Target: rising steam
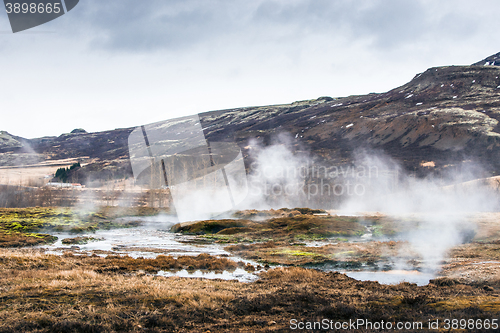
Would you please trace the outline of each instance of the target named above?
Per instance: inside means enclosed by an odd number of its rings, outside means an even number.
[[[441,173],[439,177],[433,176],[418,178],[407,172],[394,160],[380,151],[358,151],[354,153],[354,163],[339,165],[327,165],[315,162],[310,156],[293,153],[290,138],[282,135],[271,146],[264,146],[255,141],[251,142],[251,155],[254,161],[249,175],[250,193],[245,208],[254,208],[258,209],[302,206],[307,207],[338,210],[339,215],[346,214],[350,215],[368,212],[379,212],[387,215],[399,222],[402,232],[396,237],[410,243],[414,251],[420,255],[424,267],[433,272],[437,269],[449,250],[456,245],[472,240],[475,233],[473,218],[474,213],[494,210],[498,208],[498,193],[484,181],[464,181],[472,179],[479,179],[482,175],[481,166],[471,163],[464,167]]]

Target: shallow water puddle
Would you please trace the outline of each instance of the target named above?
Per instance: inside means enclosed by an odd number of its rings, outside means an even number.
[[[159,271],[157,275],[168,277],[177,276],[175,277],[196,278],[214,279],[233,280],[237,280],[240,282],[252,282],[257,280],[258,276],[255,274],[249,273],[244,270],[238,267],[235,271],[224,271],[220,272],[206,271],[197,270],[195,271],[191,271],[183,270],[175,272],[167,271]]]
[[[397,284],[403,282],[415,283],[419,286],[423,286],[428,284],[430,280],[436,277],[434,274],[428,273],[424,273],[414,270],[415,271],[395,270],[391,270],[387,271],[376,271],[372,272],[366,271],[349,271],[341,272],[352,278],[363,281],[376,281],[382,284]]]
[[[221,255],[231,255],[218,244],[208,243],[190,242],[191,236],[176,234],[167,231],[141,227],[133,228],[106,230],[100,230],[93,233],[87,233],[75,235],[74,234],[52,233],[59,238],[55,243],[50,245],[41,247],[51,251],[61,252],[67,249],[71,249],[77,247],[82,251],[107,251],[119,254],[127,254],[132,257],[136,258],[138,257],[153,258],[160,254],[166,254],[174,256],[185,255],[197,255],[204,253],[216,256]],[[86,244],[77,245],[69,244],[62,244],[63,239],[77,237],[75,236],[84,237],[103,238],[100,240],[92,241]]]

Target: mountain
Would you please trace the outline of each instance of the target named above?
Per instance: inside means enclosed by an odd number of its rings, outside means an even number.
[[[11,149],[20,148],[24,145],[23,144],[13,136],[7,132],[3,131],[0,131],[0,147],[5,147],[5,149]]]
[[[473,64],[473,66],[500,66],[500,52],[498,53],[493,55],[482,60],[478,62]]]
[[[269,143],[272,137],[283,132],[290,132],[292,144],[299,150],[305,150],[330,163],[347,163],[352,160],[352,152],[359,148],[373,149],[385,152],[400,162],[407,169],[421,175],[442,170],[451,166],[458,167],[469,160],[478,161],[489,175],[500,174],[500,67],[490,65],[498,64],[499,53],[470,66],[451,66],[431,68],[417,75],[407,84],[384,93],[353,96],[339,98],[323,97],[313,100],[295,102],[290,104],[241,108],[200,113],[200,118],[208,140],[219,141],[234,137],[248,159],[248,141],[253,138],[259,139],[265,144]],[[30,140],[14,137],[4,132],[0,138],[0,165],[8,165],[5,154],[16,154],[20,156],[29,152],[38,154],[40,161],[75,157],[86,159],[89,164],[82,169],[92,170],[96,175],[104,169],[118,177],[132,175],[128,158],[127,139],[133,127],[96,133],[87,133],[81,130],[55,137],[48,137]],[[432,162],[434,167],[430,170],[423,162]]]

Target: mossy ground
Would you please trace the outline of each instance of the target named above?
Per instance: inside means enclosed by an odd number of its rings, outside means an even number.
[[[263,264],[278,265],[287,265],[311,267],[317,267],[327,265],[328,267],[342,269],[351,268],[349,269],[364,267],[378,268],[385,265],[390,266],[393,258],[397,256],[410,262],[417,254],[409,252],[405,253],[407,244],[404,242],[386,241],[384,242],[378,241],[358,243],[342,242],[328,244],[321,246],[306,246],[306,244],[269,241],[265,243],[239,244],[225,246],[226,250],[244,258],[255,260]]]
[[[234,244],[226,247],[227,250],[245,258],[259,261],[265,264],[296,265],[328,264],[350,267],[354,265],[371,264],[375,262],[382,262],[392,255],[401,248],[400,243],[392,242],[375,242],[356,245],[347,242],[351,239],[357,238],[367,232],[367,225],[378,231],[377,236],[383,237],[394,234],[393,221],[380,215],[368,216],[344,216],[330,215],[323,211],[304,208],[262,211],[253,210],[237,212],[233,215],[243,219],[208,220],[189,224],[178,224],[172,227],[171,231],[197,235],[201,238],[218,243]],[[319,247],[309,247],[305,244],[315,241],[327,241],[336,243]],[[388,250],[382,255],[384,249]]]
[[[115,219],[122,216],[126,216],[135,215],[139,216],[150,215],[155,215],[159,213],[158,209],[139,208],[135,209],[127,208],[105,207],[100,208],[93,212],[76,210],[68,208],[47,208],[36,207],[32,208],[0,208],[0,247],[18,247],[35,245],[54,242],[57,238],[48,234],[50,232],[68,232],[72,233],[91,232],[101,229],[121,228],[135,226],[139,225],[139,222],[131,220],[127,222],[116,222]]]
[[[105,258],[94,255],[75,255],[69,252],[61,256],[44,254],[42,250],[24,249],[0,249],[0,332],[243,332],[284,332],[290,330],[290,320],[314,321],[324,318],[338,322],[359,318],[374,321],[419,321],[425,324],[430,320],[456,318],[491,319],[500,316],[500,274],[485,274],[490,278],[480,282],[457,278],[435,279],[428,286],[419,287],[413,284],[381,285],[376,282],[357,281],[339,273],[327,273],[298,267],[276,268],[259,273],[262,278],[252,283],[219,280],[167,278],[154,275],[160,270],[199,269],[216,271],[250,267],[242,263],[203,254],[196,257],[174,257],[162,255],[149,259],[109,255]],[[252,259],[287,265],[307,266],[326,263],[348,266],[363,263],[381,264],[392,255],[413,257],[413,253],[405,252],[406,243],[387,240],[377,240],[362,242],[347,242],[368,224],[390,233],[392,223],[375,216],[371,223],[365,218],[322,216],[300,213],[287,216],[275,216],[263,221],[244,220],[208,221],[186,229],[207,241],[232,242],[225,248],[232,252]],[[58,227],[57,219],[63,219],[62,228],[78,225],[84,228],[107,221],[120,215],[112,211],[75,216],[71,211],[35,208],[21,211],[1,211],[0,222],[2,228],[20,237],[38,239],[38,231]],[[446,267],[452,276],[457,267],[466,267],[469,273],[476,270],[480,261],[498,260],[499,240],[488,235],[451,251],[453,262]],[[334,241],[321,246],[307,246],[308,240],[328,239]],[[495,233],[498,228],[495,220],[487,226]],[[497,266],[496,261],[491,261],[489,268]],[[479,227],[478,235],[484,234]]]
[[[206,241],[228,244],[225,249],[241,257],[257,261],[264,265],[284,265],[310,267],[328,267],[334,269],[358,269],[389,270],[402,263],[407,267],[418,270],[422,268],[422,259],[409,242],[397,241],[398,234],[407,232],[415,228],[420,228],[420,216],[389,217],[379,213],[368,214],[361,216],[336,216],[310,210],[302,210],[298,208],[263,211],[254,210],[237,212],[233,215],[243,219],[210,220],[174,226],[173,231],[196,235]],[[469,221],[464,227],[464,231],[470,232],[465,244],[457,246],[448,252],[441,274],[459,279],[464,282],[487,281],[500,278],[500,225],[497,221],[500,217],[500,213],[483,213],[468,217]],[[359,241],[359,236],[364,232],[371,232],[373,238]],[[311,242],[322,241],[319,245]]]
[[[283,217],[276,217],[261,221],[254,221],[242,219],[209,220],[196,222],[191,224],[178,224],[172,227],[171,231],[187,234],[206,235],[210,238],[215,239],[220,235],[222,239],[229,240],[234,239],[234,242],[240,242],[241,238],[249,239],[251,241],[261,241],[266,239],[279,240],[293,240],[294,238],[303,239],[315,240],[334,237],[349,237],[362,235],[365,231],[364,222],[357,217],[339,216],[322,216],[308,215],[299,213],[295,215]]]

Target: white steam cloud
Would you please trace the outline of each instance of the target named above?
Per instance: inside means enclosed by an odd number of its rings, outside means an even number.
[[[453,169],[437,177],[418,178],[408,173],[394,160],[380,151],[355,151],[353,163],[335,166],[317,163],[309,156],[292,153],[291,139],[287,136],[281,134],[271,146],[264,146],[255,141],[250,143],[253,160],[249,181],[250,194],[245,202],[247,208],[263,209],[287,207],[302,207],[336,209],[340,215],[350,215],[371,212],[383,213],[395,220],[402,231],[395,237],[410,243],[412,248],[422,259],[422,266],[435,273],[451,247],[473,239],[475,232],[473,213],[491,211],[498,208],[498,193],[484,181],[465,181],[471,179],[480,179],[482,172],[481,166],[469,163],[467,168]]]

